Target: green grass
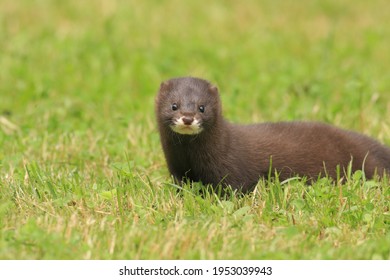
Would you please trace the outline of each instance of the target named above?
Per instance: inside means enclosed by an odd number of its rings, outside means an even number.
[[[368,134],[390,145],[390,94],[389,65],[390,25],[386,0],[366,1],[213,1],[207,4],[200,1],[91,1],[8,0],[0,3],[0,259],[390,259],[390,181],[365,181],[360,173],[350,175],[343,185],[323,179],[310,186],[299,180],[283,182],[262,180],[252,194],[221,197],[208,193],[201,195],[202,186],[196,185],[179,192],[170,180],[160,145],[154,117],[154,97],[161,81],[175,76],[192,75],[208,79],[219,85],[226,118],[241,123],[288,120],[318,120]]]

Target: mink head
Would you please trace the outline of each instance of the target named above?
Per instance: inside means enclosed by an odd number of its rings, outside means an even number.
[[[169,129],[176,133],[183,135],[196,135],[205,132],[216,123],[221,116],[221,108],[218,89],[207,81],[202,79],[189,77],[175,78],[161,83],[160,89],[156,101],[156,112],[160,128],[164,128]]]

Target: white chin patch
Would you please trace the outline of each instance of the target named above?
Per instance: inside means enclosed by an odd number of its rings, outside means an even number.
[[[189,125],[184,124],[183,119],[183,117],[180,118],[175,120],[173,125],[171,125],[171,129],[175,132],[179,134],[192,135],[199,134],[203,129],[200,125],[199,121],[195,119],[194,118],[193,122]]]

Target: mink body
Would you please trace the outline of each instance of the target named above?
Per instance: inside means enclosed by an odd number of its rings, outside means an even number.
[[[315,179],[322,175],[336,178],[338,164],[341,171],[345,170],[352,161],[352,171],[363,170],[367,178],[372,178],[375,174],[382,175],[390,170],[390,149],[373,139],[359,133],[348,131],[326,124],[314,122],[288,122],[242,125],[230,123],[223,118],[218,89],[207,81],[200,78],[184,77],[172,79],[162,83],[156,99],[156,113],[161,141],[167,164],[170,172],[178,183],[186,180],[197,181],[215,186],[220,184],[244,191],[249,191],[254,187],[260,178],[277,172],[281,181],[293,176],[304,176],[310,179]]]

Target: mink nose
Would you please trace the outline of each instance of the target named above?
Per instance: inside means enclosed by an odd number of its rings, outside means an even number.
[[[182,119],[185,125],[191,125],[194,119],[193,117],[186,116],[185,115]]]

